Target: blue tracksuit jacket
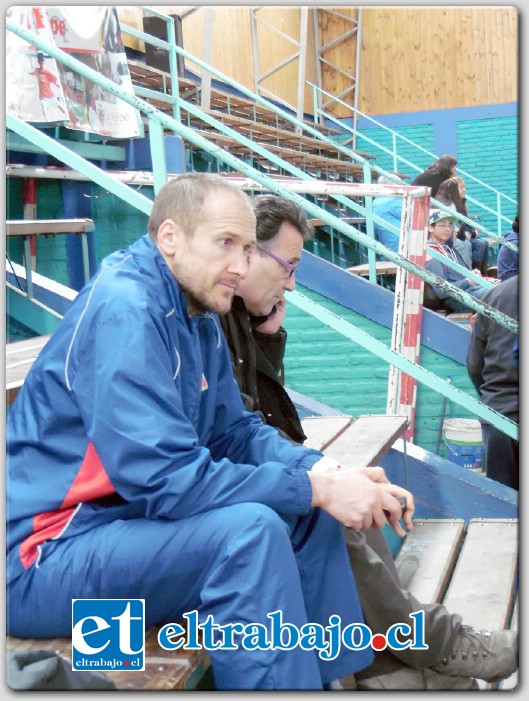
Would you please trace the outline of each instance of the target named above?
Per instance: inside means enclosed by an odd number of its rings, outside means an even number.
[[[22,569],[38,565],[41,544],[48,540],[69,537],[115,519],[176,519],[239,502],[260,502],[283,514],[302,515],[310,510],[312,493],[307,472],[322,454],[283,440],[274,428],[265,426],[255,414],[245,412],[231,369],[229,353],[216,315],[208,313],[191,318],[187,314],[187,299],[147,234],[127,249],[108,256],[90,283],[82,290],[32,368],[7,418],[7,581],[13,580]]]

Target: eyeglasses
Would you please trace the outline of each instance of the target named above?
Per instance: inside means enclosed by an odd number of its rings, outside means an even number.
[[[289,271],[288,277],[293,277],[291,276],[295,274],[297,267],[279,257],[267,249],[262,246],[256,245],[256,249],[267,255],[276,261],[282,266]]]

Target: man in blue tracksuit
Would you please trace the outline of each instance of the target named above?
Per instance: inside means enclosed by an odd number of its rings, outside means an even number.
[[[230,359],[217,314],[226,314],[255,247],[255,218],[246,194],[216,176],[190,173],[166,184],[157,195],[149,222],[149,234],[104,260],[95,276],[80,293],[31,370],[7,418],[7,633],[25,637],[51,637],[71,634],[72,599],[146,599],[146,625],[177,621],[184,613],[197,609],[201,622],[212,616],[216,624],[259,623],[270,629],[269,613],[280,610],[284,621],[300,627],[308,622],[328,626],[330,617],[339,615],[343,626],[363,621],[340,524],[356,529],[386,524],[386,515],[398,533],[401,508],[392,495],[406,495],[410,520],[414,504],[410,493],[386,482],[381,469],[341,470],[320,453],[286,441],[255,415],[245,411],[231,370]],[[366,667],[373,660],[370,648],[356,650],[343,647],[333,660],[325,661],[313,650],[252,649],[210,651],[217,689],[321,689],[325,684]]]

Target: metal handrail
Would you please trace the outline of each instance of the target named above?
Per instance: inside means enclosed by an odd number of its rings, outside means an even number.
[[[190,114],[196,116],[225,135],[235,139],[255,152],[266,157],[277,166],[302,179],[313,180],[311,176],[270,152],[259,144],[248,139],[217,119],[197,109],[195,105],[184,100],[179,100],[177,96],[177,90],[172,90],[170,95],[161,96],[155,91],[146,88],[136,87],[135,93],[141,96],[161,99],[173,104],[182,104]],[[282,117],[292,122],[295,126],[309,131],[325,142],[334,145],[338,143],[328,138],[321,139],[321,133],[315,130],[308,129],[306,125],[280,108],[242,86],[204,62],[195,58],[178,46],[176,51],[225,82],[229,84]],[[341,203],[366,216],[371,226],[373,221],[399,233],[398,229],[372,212],[363,208],[357,203],[347,198],[337,198]],[[454,213],[458,219],[477,228],[503,243],[514,251],[518,250],[515,245],[480,225],[476,226],[474,222],[460,214]],[[339,149],[357,161],[381,174],[387,175],[387,172],[371,163],[353,151],[340,147]],[[147,42],[150,35],[125,25],[121,30]],[[469,277],[485,287],[491,286],[487,281],[481,280],[470,270]],[[370,279],[375,280],[376,276],[374,271],[375,259],[370,254]],[[169,49],[169,44],[157,38],[155,45],[160,48]],[[433,200],[441,209],[452,212],[444,204]],[[457,270],[457,263],[449,260],[447,264]],[[171,80],[176,79],[171,71]],[[349,237],[348,233],[344,234]]]
[[[284,110],[230,78],[200,59],[196,58],[180,47],[151,36],[132,27],[121,24],[122,32],[166,50],[177,53],[189,60],[254,101],[264,106],[278,116],[289,121],[299,130],[306,131],[316,138],[332,146],[363,166],[367,181],[371,182],[370,169],[381,175],[394,176],[353,151],[317,131]],[[256,152],[267,157],[272,163],[295,176],[307,180],[313,180],[311,176],[282,159],[262,148],[259,144],[247,139],[220,121],[200,111],[191,103],[183,101],[183,105],[187,110],[224,134],[239,141]],[[372,229],[373,221],[399,234],[399,230],[390,223],[379,217],[369,208],[365,208],[348,198],[336,197],[337,201],[366,217],[368,232]],[[496,233],[460,214],[449,209],[442,203],[432,198],[432,202],[441,209],[450,212],[460,221],[474,227],[517,253],[517,246]],[[170,68],[172,88],[171,94],[161,98],[174,105],[179,104],[178,89],[173,88],[179,85],[175,62]],[[136,94],[160,99],[160,94],[148,89],[135,87]],[[368,247],[370,267],[370,280],[376,281],[374,256]],[[149,8],[142,8],[167,20],[173,22],[172,18],[165,16]],[[341,123],[329,115],[340,127],[351,131],[348,126]],[[371,143],[382,149],[387,151],[384,147],[369,139]],[[447,264],[452,268],[452,260]],[[417,167],[406,161],[415,168]],[[349,233],[344,234],[349,237]]]
[[[357,120],[359,116],[391,134],[394,149],[391,151],[382,145],[371,139],[358,130],[349,128],[347,130],[354,135],[356,139],[361,138],[392,156],[394,161],[394,169],[398,172],[398,161],[403,163],[420,173],[422,169],[398,154],[396,148],[397,139],[415,148],[425,154],[435,161],[440,157],[431,152],[373,118],[341,100],[308,80],[307,84],[313,89],[314,119],[316,122],[320,114],[325,119],[329,119],[343,127],[346,126],[332,115],[321,109],[318,104],[317,94],[320,93],[329,97],[351,112]],[[485,204],[469,196],[467,197],[468,201],[493,214],[498,217],[498,233],[501,228],[501,221],[505,221],[509,226],[512,220],[501,214],[501,198],[518,207],[518,201],[465,171],[458,168],[461,175],[495,194],[498,203],[497,210],[493,210]]]
[[[165,163],[165,153],[160,145],[159,131],[163,126],[186,138],[197,146],[214,155],[222,161],[249,176],[268,190],[295,202],[306,211],[366,246],[375,252],[385,256],[404,268],[428,281],[445,286],[453,296],[513,331],[518,332],[518,322],[480,302],[405,258],[394,253],[378,242],[357,231],[348,232],[352,228],[330,213],[287,189],[282,185],[233,156],[223,149],[215,146],[172,118],[160,112],[136,96],[126,92],[122,88],[71,56],[19,26],[8,20],[6,28],[65,64],[147,115],[151,124],[158,127],[157,136],[151,142],[153,170],[158,169],[154,176],[155,186],[167,178]],[[32,141],[73,168],[87,174],[91,179],[142,211],[150,213],[152,202],[106,174],[43,133],[10,114],[5,116],[7,128]],[[426,187],[396,186],[390,189],[396,196],[406,194],[424,197],[427,191]],[[372,186],[358,186],[358,190],[364,190],[368,197],[387,192],[386,186]],[[402,369],[403,361],[410,362],[397,354],[391,363]],[[427,385],[439,392],[439,387],[430,385],[428,380]],[[413,376],[408,367],[405,372]],[[417,368],[422,368],[412,363]]]
[[[402,256],[390,250],[371,237],[355,229],[324,209],[289,191],[280,184],[223,149],[213,144],[195,132],[136,96],[125,91],[115,83],[65,52],[7,19],[6,28],[47,53],[77,72],[146,114],[153,125],[166,127],[235,169],[248,175],[257,182],[266,186],[268,190],[295,202],[314,217],[320,219],[347,236],[423,279],[446,290],[448,294],[472,309],[482,313],[517,333],[519,323],[513,320]],[[152,160],[155,177],[155,187],[167,179],[164,150],[156,130],[156,139],[151,139]],[[14,130],[33,130],[35,139],[50,142],[47,150],[61,146],[52,139],[12,115],[8,115],[10,123],[16,125]],[[390,193],[399,194],[413,191],[417,195],[424,195],[429,188],[406,186],[391,186]],[[367,195],[388,194],[386,186],[371,185]],[[298,169],[294,169],[294,173],[301,173],[300,179],[314,180]],[[336,194],[335,200],[352,201]],[[64,154],[58,157],[69,165]],[[357,205],[358,210],[365,214],[366,209]],[[100,170],[88,163],[92,171]],[[101,170],[98,179],[106,176]],[[114,187],[119,186],[123,184],[113,182]],[[79,161],[84,161],[78,156],[74,157]],[[68,150],[67,158],[72,159]],[[126,201],[131,202],[128,195]]]
[[[519,252],[518,247],[505,239],[502,235],[492,231],[484,226],[466,216],[447,206],[443,203],[432,197],[431,200],[434,206],[444,211],[448,212],[455,218],[461,222],[466,224],[493,238],[498,242],[516,252]],[[340,126],[346,131],[353,133],[354,129],[345,124],[341,123],[339,119],[327,113],[326,118]],[[366,136],[362,135],[363,138],[371,143],[384,152],[391,154],[389,149]],[[467,198],[471,201],[478,204],[485,210],[495,215],[498,213],[485,205],[472,198]],[[403,162],[416,168],[412,163],[403,157],[399,157]],[[510,221],[506,217],[504,221]],[[390,224],[391,229],[394,226]],[[397,132],[393,132],[397,135]]]
[[[518,439],[518,425],[446,381],[438,381],[439,377],[411,360],[404,358],[381,342],[349,322],[326,309],[313,300],[295,290],[286,292],[287,300],[336,331],[359,345],[391,365],[397,365],[397,360],[401,370],[423,384],[429,387],[435,386],[435,390],[444,396],[475,414],[486,421],[494,424],[497,428],[516,440]]]

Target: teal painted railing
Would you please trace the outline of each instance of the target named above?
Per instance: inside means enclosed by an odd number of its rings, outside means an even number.
[[[127,25],[121,25],[122,32],[143,41],[153,43],[156,47],[169,51],[171,56],[176,53],[189,60],[252,100],[264,106],[283,119],[291,122],[298,130],[307,132],[313,137],[331,145],[358,164],[364,167],[364,180],[371,182],[371,170],[391,178],[395,176],[380,168],[355,152],[343,146],[300,121],[292,115],[238,83],[203,61],[193,56],[182,48],[173,46],[170,41],[155,40],[147,34]],[[294,176],[306,180],[315,180],[311,176],[270,152],[264,147],[243,136],[217,119],[205,113],[194,105],[183,100],[179,101],[177,95],[178,78],[175,61],[170,65],[171,91],[162,98],[172,105],[181,103],[189,113],[199,118],[225,135],[235,139],[255,152],[267,158],[279,168],[285,170]],[[373,213],[370,207],[364,208],[349,198],[337,197],[337,201],[366,217],[366,227],[369,238],[374,239],[373,222],[386,226],[399,236],[400,230]],[[467,271],[450,259],[444,259],[446,264],[484,287],[491,287],[492,283],[482,279],[471,271]],[[135,93],[143,97],[160,99],[160,92],[136,86]],[[477,228],[514,250],[519,250],[515,245],[478,224]],[[367,248],[371,281],[376,282],[375,256],[371,248]],[[167,20],[168,31],[174,33],[173,20],[158,13],[154,13]],[[476,223],[456,212],[457,218],[474,227]],[[444,204],[433,201],[443,210],[450,211]],[[338,120],[334,120],[339,127],[343,126]],[[344,231],[347,237],[352,239],[348,231]],[[433,257],[441,255],[434,252]],[[143,9],[152,12],[148,7]]]
[[[497,428],[513,438],[518,439],[518,428],[516,424],[459,389],[443,380],[426,369],[410,360],[404,358],[381,342],[323,307],[316,302],[296,291],[287,292],[288,301],[309,314],[347,338],[351,340],[391,365],[397,365],[402,371],[429,387],[488,422],[494,424]]]
[[[424,170],[398,153],[398,143],[404,144],[408,147],[412,147],[421,154],[427,155],[432,162],[436,161],[439,156],[431,152],[385,125],[332,95],[309,81],[306,82],[313,90],[314,118],[315,123],[320,117],[343,128],[357,139],[361,139],[388,154],[393,160],[394,171],[398,173],[402,164],[414,170],[416,175]],[[497,231],[492,232],[475,221],[462,218],[461,220],[478,229],[487,235],[502,241],[501,231],[506,225],[510,226],[512,219],[502,214],[502,204],[518,209],[519,205],[517,200],[493,187],[458,167],[458,172],[467,180],[491,192],[496,200],[496,211],[484,203],[467,195],[467,201],[479,209],[494,215],[497,221]],[[384,131],[390,136],[392,144],[391,150],[370,138],[365,134],[345,124],[339,119],[319,107],[319,95],[324,95],[348,110],[354,116],[353,123],[356,124],[359,116]],[[437,200],[432,199],[434,204],[444,209]]]
[[[244,173],[271,192],[294,201],[312,216],[318,218],[354,239],[374,252],[382,255],[427,281],[444,286],[455,297],[515,332],[518,332],[518,322],[478,301],[403,257],[398,255],[367,235],[355,230],[327,211],[290,191],[277,182],[198,135],[171,117],[159,111],[141,99],[124,91],[117,85],[76,59],[17,25],[7,20],[6,28],[103,88],[147,115],[150,129],[150,141],[155,187],[155,191],[166,181],[167,177],[163,139],[163,127],[169,129],[238,171]],[[39,130],[8,113],[6,120],[6,127],[79,172],[146,214],[150,213],[152,202],[60,144]],[[430,373],[426,375],[424,369],[387,348],[384,352],[377,346],[374,352],[387,359],[386,350],[390,352],[390,363],[404,372],[444,395],[446,391],[444,380]],[[425,188],[397,187],[390,189],[402,195],[406,193],[423,196]],[[504,432],[516,430],[516,426],[503,425],[505,419],[499,415],[488,418]],[[347,334],[361,345],[365,342],[359,329],[350,325]],[[371,192],[377,194],[384,192],[384,186],[371,186]],[[335,321],[326,314],[322,320],[332,326]],[[294,295],[291,300],[299,306],[305,303]],[[487,414],[489,410],[478,402],[478,410]],[[455,396],[452,401],[461,404],[461,397]],[[303,174],[302,180],[312,179]],[[316,309],[313,315],[320,318]]]
[[[371,170],[396,180],[395,176],[372,163],[354,151],[350,150],[300,121],[294,116],[233,80],[205,62],[193,56],[182,48],[173,46],[170,41],[155,40],[147,34],[127,25],[121,25],[122,32],[145,42],[151,41],[156,47],[169,51],[171,57],[176,52],[250,99],[264,106],[283,119],[291,122],[297,130],[307,132],[313,137],[331,145],[356,163],[363,166],[365,182],[371,182]],[[264,147],[241,135],[235,130],[225,125],[219,120],[205,113],[194,105],[182,100],[181,103],[189,113],[199,118],[222,133],[238,141],[262,156],[267,158],[278,167],[303,180],[314,180],[311,176],[270,152]],[[374,240],[373,222],[385,226],[399,235],[400,231],[392,224],[387,222],[373,213],[369,205],[365,208],[347,197],[336,197],[337,201],[352,209],[366,218],[367,235]],[[171,91],[162,98],[172,105],[178,104],[178,78],[175,61],[170,65]],[[450,267],[462,273],[484,287],[489,287],[493,284],[482,279],[471,271],[465,271],[456,263],[449,258],[443,261]],[[476,225],[485,235],[489,235],[513,250],[519,250],[515,245],[482,226]],[[372,249],[368,247],[368,258],[370,269],[370,280],[376,283],[375,255]],[[160,99],[160,93],[146,88],[135,87],[136,95]],[[472,226],[476,226],[475,222],[456,212],[457,218]],[[174,31],[172,18],[166,17],[168,32]],[[431,200],[444,210],[450,211],[444,204]],[[333,118],[337,125],[343,128],[342,124]],[[345,236],[351,238],[349,231],[345,231]],[[330,240],[334,245],[334,235]],[[159,17],[164,17],[159,13],[155,13]],[[434,257],[440,256],[434,251]],[[143,9],[152,12],[148,7]],[[374,142],[372,144],[384,148]]]

